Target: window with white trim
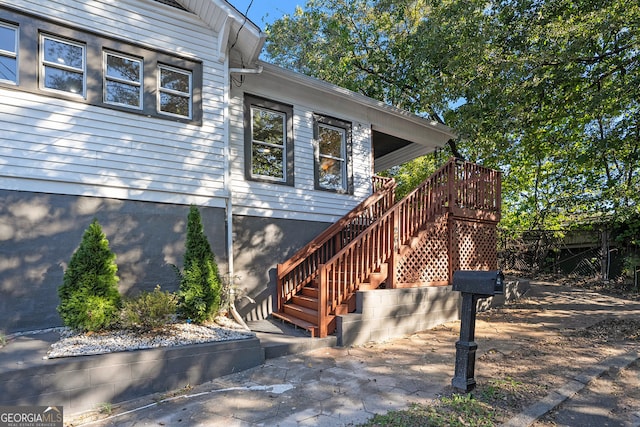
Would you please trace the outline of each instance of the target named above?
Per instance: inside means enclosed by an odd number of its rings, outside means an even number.
[[[17,84],[18,71],[18,32],[19,30],[17,26],[1,23],[0,24],[0,81]]]
[[[139,109],[142,109],[143,83],[143,61],[139,59],[124,55],[105,51],[103,56],[104,60],[104,102],[111,104]]]
[[[315,150],[315,184],[317,189],[333,191],[344,193],[351,192],[351,182],[349,162],[351,142],[351,124],[344,121],[323,116],[315,116],[314,125],[314,136],[316,145]]]
[[[41,35],[41,59],[42,79],[41,84],[43,89],[69,93],[83,97],[85,97],[86,83],[86,62],[85,45],[52,36],[45,35]]]
[[[191,118],[192,112],[192,72],[162,65],[158,65],[159,78],[158,99],[158,110],[162,113],[182,117]]]
[[[293,110],[291,106],[245,94],[245,138],[246,174],[248,179],[294,185],[293,167],[293,135],[292,124]]]

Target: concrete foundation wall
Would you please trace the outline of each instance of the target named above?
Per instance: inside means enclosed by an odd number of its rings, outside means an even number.
[[[61,322],[56,309],[59,303],[57,289],[62,283],[64,272],[73,253],[80,243],[83,233],[94,218],[98,219],[114,253],[118,267],[119,289],[123,295],[131,295],[141,290],[152,290],[158,283],[164,290],[175,291],[179,282],[171,265],[182,266],[185,244],[188,206],[36,193],[0,190],[0,334],[60,326]],[[202,221],[221,270],[226,271],[225,220],[224,209],[200,208]]]
[[[428,329],[446,322],[459,319],[459,312],[460,298],[458,292],[453,292],[450,285],[441,287],[432,287],[397,289],[382,289],[357,292],[356,312],[345,315],[338,316],[337,325],[338,344],[342,346],[357,345],[372,341],[380,341],[419,331]]]
[[[312,240],[329,226],[330,223],[247,216],[234,216],[233,221],[234,245],[234,268],[235,284],[241,293],[252,298],[253,302],[246,298],[240,299],[236,305],[241,315],[249,321],[266,319],[276,306],[275,300],[277,293],[277,264],[284,262],[302,247]]]
[[[77,413],[96,408],[103,403],[114,404],[149,394],[176,390],[189,385],[201,384],[219,377],[264,364],[265,356],[259,340],[255,337],[243,340],[219,342],[171,348],[163,348],[89,356],[54,359],[39,363],[37,367],[14,368],[0,373],[0,406],[19,405],[41,405],[45,406],[62,405],[66,413]]]

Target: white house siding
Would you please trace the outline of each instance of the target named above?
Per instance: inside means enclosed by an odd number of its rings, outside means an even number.
[[[79,30],[88,29],[98,34],[167,53],[202,61],[203,65],[202,126],[155,118],[22,91],[19,86],[15,88],[0,87],[0,185],[1,189],[36,191],[76,195],[85,195],[123,199],[223,207],[224,203],[224,65],[215,59],[216,35],[193,14],[148,0],[56,1],[23,1],[0,1],[0,3],[16,9],[28,10],[44,18],[51,18]],[[19,52],[21,56],[35,54],[31,52]]]
[[[331,223],[342,217],[371,193],[371,177],[372,173],[371,154],[370,125],[356,104],[337,102],[327,94],[315,93],[309,89],[297,89],[285,80],[259,75],[246,75],[240,87],[232,86],[230,106],[231,126],[231,136],[230,147],[232,192],[234,214]],[[294,172],[294,186],[251,181],[245,178],[245,146],[243,123],[244,93],[293,106]],[[313,113],[323,114],[352,123],[352,142],[353,194],[342,194],[314,189]]]

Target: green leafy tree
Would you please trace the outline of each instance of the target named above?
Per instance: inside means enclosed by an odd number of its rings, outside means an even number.
[[[640,4],[623,0],[506,0],[502,1],[454,0],[309,0],[303,8],[267,26],[266,55],[271,62],[332,82],[449,125],[459,133],[458,141],[450,141],[449,152],[503,171],[503,226],[520,230],[551,228],[607,215],[628,217],[640,211],[640,60]],[[406,168],[419,170],[419,164]]]
[[[58,290],[60,301],[58,311],[65,325],[77,329],[94,331],[110,327],[117,320],[121,299],[118,288],[117,266],[115,262],[115,254],[110,250],[108,241],[98,221],[94,219],[85,232],[78,248],[73,254],[63,277],[63,283]]]
[[[203,322],[218,312],[221,302],[221,293],[222,287],[217,264],[213,253],[204,231],[199,211],[196,206],[191,206],[189,211],[187,225],[186,248],[184,260],[184,266],[181,276],[179,292],[179,311],[183,317],[196,322]]]

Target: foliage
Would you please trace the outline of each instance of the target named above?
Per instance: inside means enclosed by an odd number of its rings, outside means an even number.
[[[626,217],[640,207],[640,62],[640,3],[621,0],[546,0],[464,1],[454,0],[309,0],[304,9],[298,8],[293,16],[286,16],[267,27],[266,55],[271,62],[311,75],[453,126],[460,136],[451,153],[461,152],[466,159],[503,170],[503,227],[519,230],[550,229],[607,215]]]
[[[121,326],[125,328],[138,328],[144,330],[151,330],[163,326],[171,321],[177,310],[177,296],[167,291],[162,291],[160,285],[157,285],[155,289],[151,292],[144,291],[134,298],[124,300],[121,312]]]
[[[187,225],[186,248],[184,260],[184,266],[181,276],[179,292],[179,312],[183,317],[196,322],[202,322],[218,312],[221,302],[221,282],[216,261],[204,231],[199,211],[196,206],[191,206],[189,211]]]
[[[110,250],[108,241],[98,221],[94,219],[85,232],[78,248],[73,254],[63,277],[63,283],[58,290],[60,301],[58,311],[65,325],[77,329],[94,331],[110,327],[117,318],[121,300],[117,286],[119,279],[116,275],[117,269],[115,262],[115,254]]]
[[[442,152],[437,152],[431,156],[423,156],[416,159],[415,160],[393,168],[380,174],[383,176],[393,177],[396,181],[397,185],[396,190],[396,198],[399,200],[408,194],[436,171],[438,167],[445,163],[447,159],[442,154]]]

